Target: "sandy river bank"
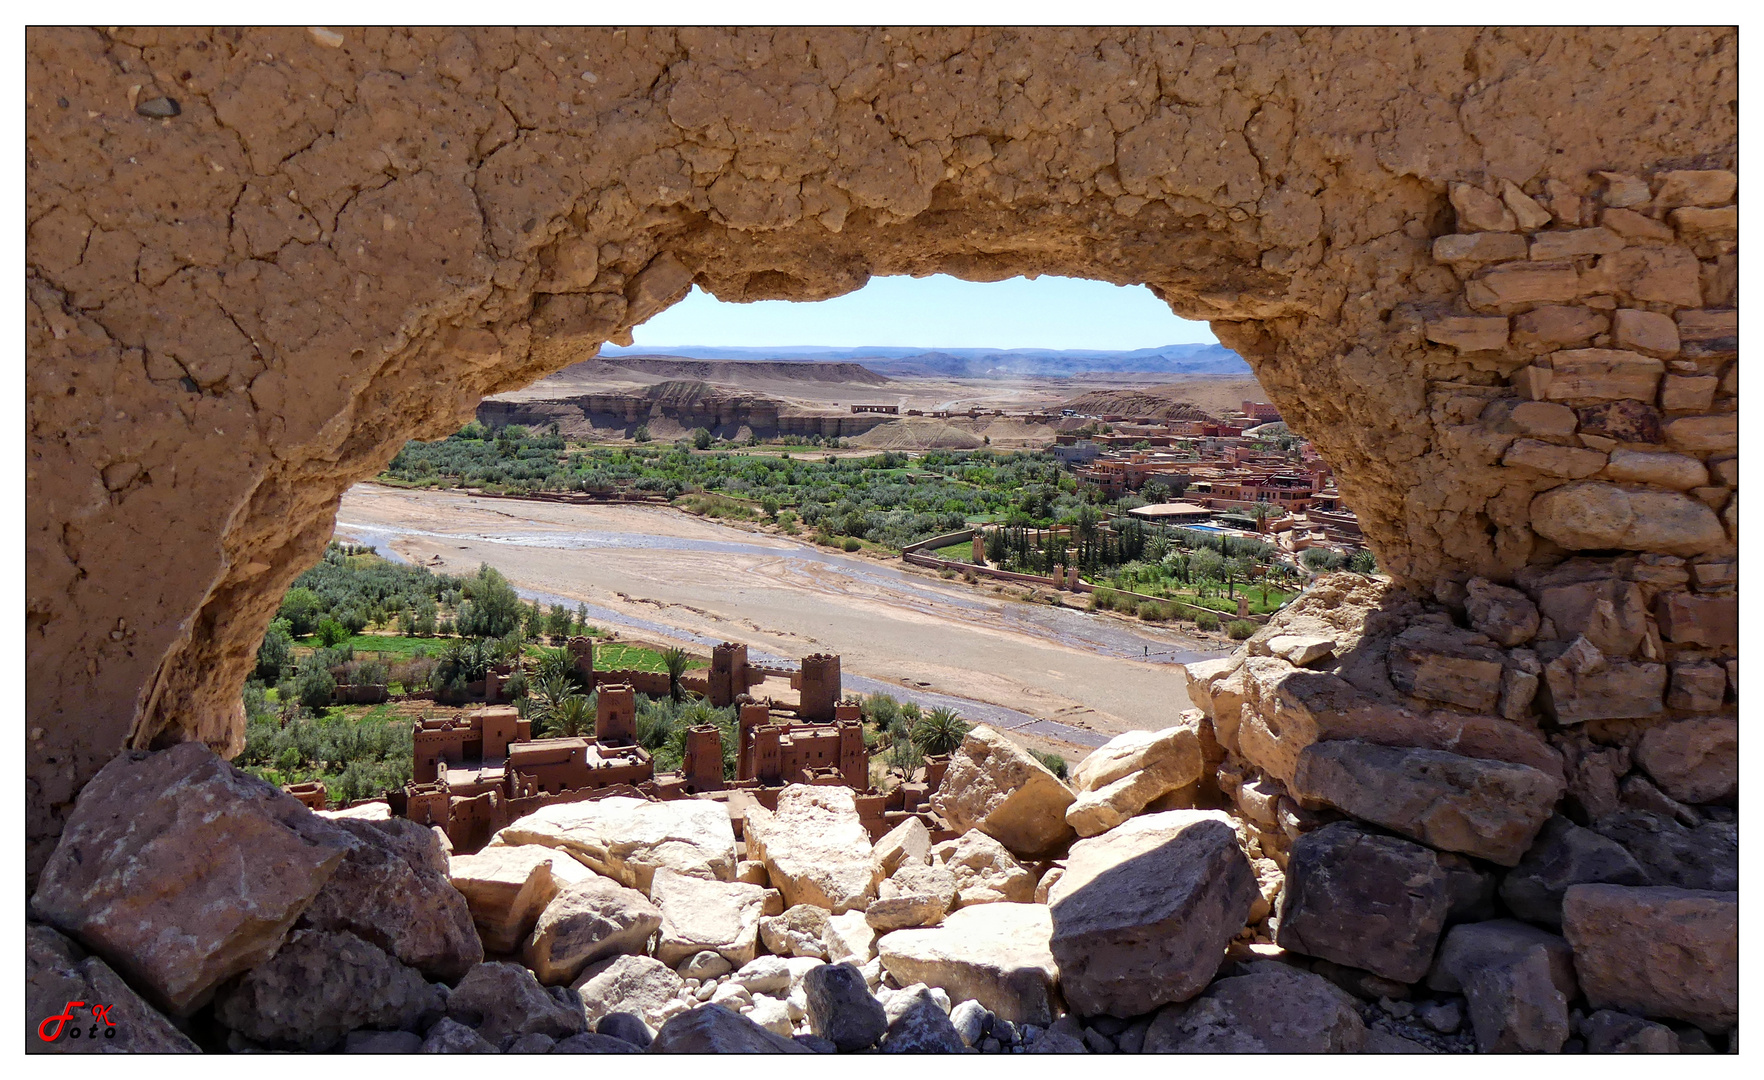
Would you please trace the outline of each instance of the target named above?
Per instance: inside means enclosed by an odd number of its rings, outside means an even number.
[[[575,506],[478,498],[451,492],[414,491],[363,484],[344,495],[336,532],[451,573],[467,573],[488,561],[526,593],[587,603],[630,620],[625,627],[674,629],[696,641],[732,640],[791,659],[816,651],[838,652],[852,689],[872,691],[878,683],[998,705],[1051,723],[1013,725],[1025,742],[1076,757],[1121,730],[1167,726],[1188,703],[1178,664],[1218,654],[1176,633],[1076,611],[1030,604],[904,570],[899,563],[830,552],[784,537],[733,528],[667,508]]]

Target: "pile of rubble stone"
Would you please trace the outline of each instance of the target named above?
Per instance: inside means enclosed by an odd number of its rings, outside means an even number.
[[[1584,695],[1615,692],[1570,654],[1596,630],[1608,648],[1628,602],[1619,577],[1593,578],[1590,602],[1542,590],[1554,637],[1541,640],[1526,593],[1472,583],[1465,630],[1450,610],[1345,574],[1325,579],[1230,658],[1192,666],[1194,709],[1167,729],[1126,734],[1084,759],[1067,785],[998,733],[976,728],[953,758],[932,806],[958,835],[940,844],[913,818],[872,844],[847,788],[795,785],[736,825],[719,802],[614,799],[550,806],[501,830],[480,853],[451,857],[439,832],[386,816],[314,812],[193,744],[117,758],[84,791],[32,900],[26,952],[29,1008],[49,1016],[69,1001],[115,1001],[113,1049],[393,1052],[1222,1052],[1704,1051],[1737,1048],[1737,835],[1732,755],[1662,723],[1568,722]]]

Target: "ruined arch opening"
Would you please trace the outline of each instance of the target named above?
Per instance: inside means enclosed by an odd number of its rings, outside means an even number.
[[[1472,578],[1519,585],[1557,635],[1581,627],[1538,672],[1508,658],[1537,640],[1543,623],[1488,656],[1417,638],[1385,677],[1392,694],[1438,702],[1463,662],[1480,665],[1470,708],[1499,711],[1509,668],[1567,702],[1648,714],[1598,718],[1721,740],[1732,713],[1737,502],[1733,36],[1720,31],[1176,31],[940,32],[800,31],[375,31],[334,43],[285,31],[38,31],[28,40],[28,827],[34,872],[82,785],[125,744],[239,746],[238,688],[280,593],[330,536],[338,496],[413,438],[446,435],[486,395],[527,383],[646,319],[694,279],[728,299],[831,297],[880,274],[943,272],[978,281],[1034,272],[1149,284],[1183,316],[1208,319],[1335,468],[1384,566],[1450,622],[1477,608]],[[1552,572],[1578,551],[1603,560],[1590,581],[1518,579],[1529,566]],[[1677,790],[1717,801],[1698,776]],[[1605,117],[1649,117],[1615,133]],[[139,182],[108,182],[128,160]]]

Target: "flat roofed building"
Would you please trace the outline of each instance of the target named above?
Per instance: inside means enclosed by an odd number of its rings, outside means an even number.
[[[1128,514],[1144,520],[1160,523],[1202,522],[1210,518],[1215,513],[1208,508],[1187,502],[1167,502],[1140,507],[1129,510]]]

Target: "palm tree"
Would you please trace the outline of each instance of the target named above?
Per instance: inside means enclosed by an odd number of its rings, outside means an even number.
[[[960,745],[972,727],[961,719],[954,710],[946,707],[936,707],[925,714],[910,730],[910,737],[914,747],[927,756],[936,756],[951,753]]]
[[[547,726],[555,720],[558,709],[568,697],[577,696],[573,684],[566,678],[555,676],[538,678],[529,691],[529,718],[538,725]]]
[[[594,724],[594,712],[588,697],[572,692],[551,704],[550,715],[552,732],[565,737],[574,737],[591,732]]]
[[[662,659],[669,678],[669,692],[671,700],[678,703],[683,698],[681,678],[687,667],[688,655],[678,647],[672,647],[662,653]]]

